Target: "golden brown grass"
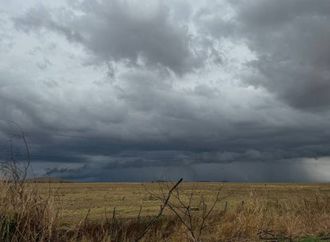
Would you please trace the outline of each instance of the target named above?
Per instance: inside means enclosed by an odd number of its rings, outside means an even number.
[[[48,196],[50,189],[56,196],[56,204],[60,207],[63,221],[69,224],[75,224],[85,217],[89,209],[92,209],[89,218],[92,220],[98,220],[104,218],[106,212],[110,217],[114,206],[118,215],[122,218],[133,218],[137,216],[142,205],[141,216],[153,215],[158,212],[160,202],[149,193],[155,194],[160,193],[160,188],[166,189],[166,184],[150,183],[50,183],[38,183],[36,185],[41,195],[45,197]],[[330,196],[330,184],[254,184],[232,183],[209,183],[205,182],[201,183],[185,182],[180,185],[180,192],[188,196],[191,190],[194,191],[196,203],[201,195],[208,201],[213,201],[219,188],[223,187],[221,193],[221,197],[227,197],[216,205],[216,210],[221,210],[227,200],[229,209],[237,207],[242,201],[254,198],[261,202],[267,202],[271,205],[277,202],[286,203],[300,201],[305,198],[312,199],[316,196]]]
[[[1,184],[0,229],[0,241],[134,241],[144,230],[149,221],[158,211],[162,201],[156,197],[169,189],[165,183],[161,184],[150,183],[146,184],[82,183],[19,183],[7,182]],[[220,199],[211,215],[207,219],[199,241],[258,241],[271,240],[275,241],[296,240],[309,236],[324,238],[330,236],[330,184],[309,185],[305,184],[255,184],[183,183],[178,191],[182,202],[187,205],[193,190],[193,198],[190,205],[192,230],[197,235],[204,207],[210,207],[214,200],[219,187],[221,186]],[[171,210],[166,208],[163,216],[154,223],[141,241],[193,241],[191,232]],[[171,198],[171,204],[180,207],[176,192]]]

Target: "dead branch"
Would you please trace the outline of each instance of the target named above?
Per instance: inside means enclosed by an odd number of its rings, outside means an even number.
[[[164,211],[164,210],[168,204],[173,192],[179,185],[183,180],[183,178],[181,178],[168,192],[166,197],[163,203],[160,207],[160,209],[157,215],[152,219],[149,222],[146,226],[144,230],[135,240],[137,242],[141,240],[146,234],[150,229],[153,224],[161,217]]]

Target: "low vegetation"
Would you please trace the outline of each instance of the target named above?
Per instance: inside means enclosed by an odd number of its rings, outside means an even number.
[[[330,185],[265,185],[257,184],[253,185],[204,183],[181,183],[176,186],[165,183],[159,184],[119,184],[67,183],[36,183],[8,180],[1,183],[0,230],[1,241],[322,241],[330,241]],[[111,203],[111,197],[103,197],[99,194],[110,195],[113,191],[115,200]],[[95,201],[93,206],[88,207],[92,199],[94,195]],[[101,199],[105,201],[100,203]]]

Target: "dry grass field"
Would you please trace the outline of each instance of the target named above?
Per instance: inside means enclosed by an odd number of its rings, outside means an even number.
[[[10,183],[1,184],[1,241],[197,241],[330,241],[330,184],[258,184],[193,182],[183,182],[170,193],[173,183],[33,183]]]
[[[34,186],[38,186],[42,194],[45,196],[50,192],[56,196],[56,205],[61,208],[63,221],[68,224],[73,224],[84,218],[90,209],[89,217],[92,221],[102,219],[106,216],[111,216],[114,208],[116,209],[117,216],[124,218],[135,218],[138,214],[142,206],[141,215],[143,216],[157,214],[161,202],[153,197],[153,194],[159,194],[162,190],[166,190],[170,183],[48,183],[38,183]],[[217,192],[221,189],[219,202],[216,206],[215,211],[222,210],[226,201],[229,209],[235,208],[244,201],[255,199],[262,203],[267,203],[271,204],[275,202],[284,203],[293,203],[307,199],[313,199],[317,196],[326,196],[330,197],[330,184],[249,184],[239,183],[185,182],[180,185],[180,191],[184,194],[188,195],[192,190],[197,203],[202,195],[206,201],[210,203],[215,199]]]

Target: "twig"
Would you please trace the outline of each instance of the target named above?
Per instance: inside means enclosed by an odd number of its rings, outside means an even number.
[[[173,192],[179,185],[183,180],[182,177],[169,191],[166,198],[163,203],[160,207],[160,209],[157,215],[151,220],[149,222],[146,226],[143,232],[136,238],[135,242],[137,242],[141,240],[150,229],[151,227],[162,215],[166,206],[168,206],[169,201]]]

